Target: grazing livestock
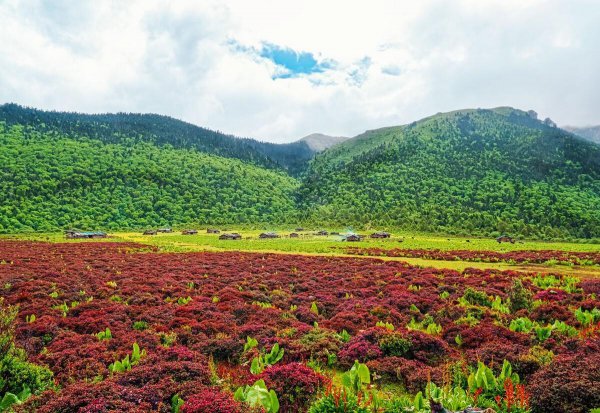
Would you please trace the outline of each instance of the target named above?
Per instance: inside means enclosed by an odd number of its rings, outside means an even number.
[[[297,233],[292,233],[288,236],[291,238],[299,238],[299,234]]]
[[[218,234],[221,232],[218,229],[208,228],[206,232],[210,234]]]
[[[317,232],[316,235],[321,236],[325,236],[329,235],[329,232],[324,230],[321,230]]]
[[[157,234],[157,230],[145,230],[143,233],[143,235],[155,235]]]
[[[171,233],[173,232],[172,228],[161,228],[156,231],[159,233]]]

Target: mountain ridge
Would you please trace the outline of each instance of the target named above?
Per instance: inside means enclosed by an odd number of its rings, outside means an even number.
[[[0,105],[0,155],[4,156],[0,170],[0,191],[7,196],[0,206],[0,231],[31,230],[51,230],[68,226],[93,227],[94,223],[110,228],[126,228],[147,225],[185,224],[195,222],[211,223],[288,222],[322,225],[383,226],[423,231],[490,235],[501,231],[528,237],[600,237],[600,146],[559,128],[550,120],[539,121],[535,112],[504,107],[488,109],[466,109],[437,114],[403,125],[370,130],[319,151],[309,146],[307,139],[281,145],[234,137],[158,115],[86,115],[38,111],[14,105]],[[68,148],[70,157],[65,157],[62,147]],[[114,161],[103,154],[114,153]]]
[[[596,126],[579,127],[569,126],[565,126],[561,128],[592,142],[600,144],[600,125]]]

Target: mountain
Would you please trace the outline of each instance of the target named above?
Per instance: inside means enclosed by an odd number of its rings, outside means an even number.
[[[316,153],[320,152],[346,140],[350,138],[344,137],[336,137],[318,133],[314,133],[304,137],[299,140],[301,142],[306,142],[310,149]]]
[[[119,113],[115,114],[84,114],[68,112],[44,111],[12,104],[0,105],[0,120],[9,125],[25,125],[34,127],[42,133],[58,133],[64,136],[77,139],[84,138],[94,139],[106,143],[144,142],[181,149],[191,149],[206,153],[240,160],[271,169],[282,169],[295,176],[301,173],[315,153],[306,142],[301,141],[285,144],[277,144],[236,137],[201,127],[166,116],[151,114]]]
[[[417,230],[489,234],[504,232],[531,237],[600,237],[600,146],[583,140],[555,127],[551,120],[539,121],[534,113],[503,107],[489,110],[477,109],[438,114],[407,125],[373,130],[334,146],[317,155],[310,165],[299,190],[300,209],[304,211],[304,219],[348,225],[385,225]]]
[[[61,128],[49,128],[47,124],[8,124],[0,120],[0,232],[54,231],[74,227],[85,229],[122,229],[183,224],[272,223],[285,222],[295,211],[295,191],[298,182],[284,172],[255,165],[249,162],[206,153],[193,149],[177,148],[120,135],[111,142],[98,132],[93,138],[77,135],[84,125],[71,125],[62,120]]]
[[[568,131],[583,138],[599,144],[600,144],[600,126],[578,127],[566,126],[562,128]]]
[[[118,229],[178,225],[260,223],[287,223],[351,225],[358,227],[395,227],[409,230],[488,235],[501,233],[544,238],[600,238],[600,146],[556,127],[550,119],[539,121],[534,111],[525,112],[512,108],[470,109],[438,114],[407,125],[371,130],[347,140],[317,135],[284,145],[242,139],[159,115],[123,114],[90,115],[41,111],[10,104],[0,108],[0,232],[51,231],[70,227]]]

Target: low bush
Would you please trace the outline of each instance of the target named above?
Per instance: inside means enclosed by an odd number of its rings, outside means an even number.
[[[533,375],[530,381],[531,403],[532,413],[587,413],[592,409],[600,406],[600,393],[599,389],[600,379],[600,354],[595,353],[582,357],[578,355],[558,358],[553,362]]]
[[[267,387],[274,390],[278,396],[280,405],[282,411],[291,413],[300,412],[304,412],[317,393],[325,383],[326,378],[314,372],[311,368],[299,363],[289,363],[287,364],[278,364],[267,368],[259,377],[265,380]]]

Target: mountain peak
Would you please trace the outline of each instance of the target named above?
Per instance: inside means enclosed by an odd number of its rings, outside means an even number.
[[[319,133],[313,133],[302,138],[298,141],[306,142],[312,151],[318,152],[322,151],[334,145],[342,142],[350,138],[347,137],[332,136]]]
[[[593,142],[600,144],[600,125],[598,126],[590,126],[584,127],[566,126],[561,128],[572,133],[580,137]]]

